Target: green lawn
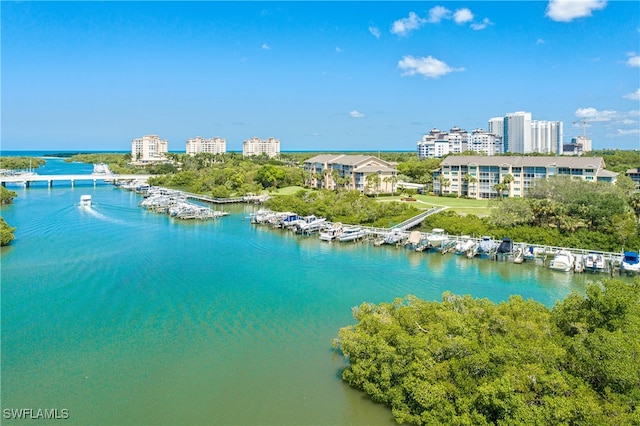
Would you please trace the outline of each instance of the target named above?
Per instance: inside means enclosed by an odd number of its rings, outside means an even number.
[[[493,206],[491,202],[486,200],[481,200],[458,198],[453,198],[424,195],[412,195],[417,200],[411,203],[416,207],[422,209],[445,206],[449,209],[455,211],[460,214],[473,214],[479,216],[488,216]],[[273,192],[274,195],[290,195],[295,193],[300,190],[310,190],[299,186],[292,186],[279,189]],[[381,202],[396,201],[401,201],[401,197],[398,195],[396,196],[380,196],[377,200]]]
[[[286,187],[277,189],[277,190],[272,192],[272,194],[277,195],[291,195],[301,190],[308,190],[306,191],[310,190],[299,186],[289,186],[291,187]]]
[[[412,202],[416,207],[425,209],[433,207],[447,207],[451,210],[455,211],[460,214],[473,214],[479,216],[485,216],[489,215],[493,205],[489,200],[480,200],[459,198],[437,197],[439,196],[421,195],[412,195],[418,201]],[[400,201],[400,196],[385,196],[378,199],[381,201]]]

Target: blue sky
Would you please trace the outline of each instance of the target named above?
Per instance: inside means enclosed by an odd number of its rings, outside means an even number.
[[[280,138],[282,150],[414,150],[421,135],[433,128],[487,129],[487,119],[518,111],[530,111],[534,120],[563,120],[565,141],[582,134],[582,119],[595,148],[640,149],[640,4],[636,1],[549,1],[383,2],[1,2],[2,38],[1,150],[129,150],[133,138],[155,133],[168,140],[170,151],[184,151],[188,137],[226,137],[228,150],[241,151],[242,141],[253,136]]]

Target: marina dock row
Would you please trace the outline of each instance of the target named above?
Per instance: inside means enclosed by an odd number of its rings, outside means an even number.
[[[532,262],[563,272],[600,272],[612,275],[616,272],[629,275],[640,274],[640,265],[636,252],[612,252],[515,242],[508,238],[495,239],[489,236],[449,235],[442,229],[435,228],[430,232],[410,231],[411,224],[417,224],[430,214],[436,213],[440,210],[432,209],[391,228],[382,228],[338,223],[314,216],[302,216],[289,212],[275,212],[264,209],[260,209],[249,217],[252,223],[279,228],[307,236],[318,234],[321,240],[331,242],[369,242],[376,246],[391,245],[421,252],[454,253],[470,258],[479,257],[494,260],[509,261],[515,263]]]

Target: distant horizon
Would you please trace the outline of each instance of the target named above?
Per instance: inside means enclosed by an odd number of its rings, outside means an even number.
[[[134,2],[0,2],[2,33],[2,143],[4,150],[48,150],[52,146],[83,152],[88,145],[106,151],[127,149],[132,139],[153,133],[168,141],[170,151],[195,136],[226,138],[229,151],[240,151],[244,140],[256,136],[261,138],[276,137],[292,151],[386,151],[413,151],[421,137],[433,128],[448,129],[457,126],[470,132],[477,128],[488,130],[488,119],[519,111],[530,112],[533,120],[562,121],[564,144],[585,132],[594,149],[640,149],[640,54],[637,41],[640,33],[640,10],[636,2],[555,0],[545,1],[472,1],[466,2],[325,1],[194,2],[156,1]]]

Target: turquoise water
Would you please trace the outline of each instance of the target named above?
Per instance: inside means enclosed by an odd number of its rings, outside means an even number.
[[[138,208],[139,195],[106,185],[88,183],[71,188],[67,183],[56,186],[10,187],[19,194],[14,204],[2,209],[3,218],[17,229],[14,244],[2,249],[2,408],[68,409],[70,417],[64,424],[99,425],[160,424],[298,425],[307,424],[394,424],[390,411],[344,385],[338,377],[345,361],[329,346],[341,326],[352,324],[351,308],[365,301],[377,303],[410,294],[437,301],[445,290],[501,301],[516,293],[551,306],[574,289],[580,291],[598,276],[557,273],[536,265],[519,265],[355,243],[328,243],[250,224],[246,217],[255,207],[238,205],[226,208],[233,214],[211,222],[180,222]],[[50,160],[39,173],[90,173],[91,166]],[[81,194],[92,194],[94,207],[87,210],[77,206]],[[3,424],[26,423],[3,419]]]

